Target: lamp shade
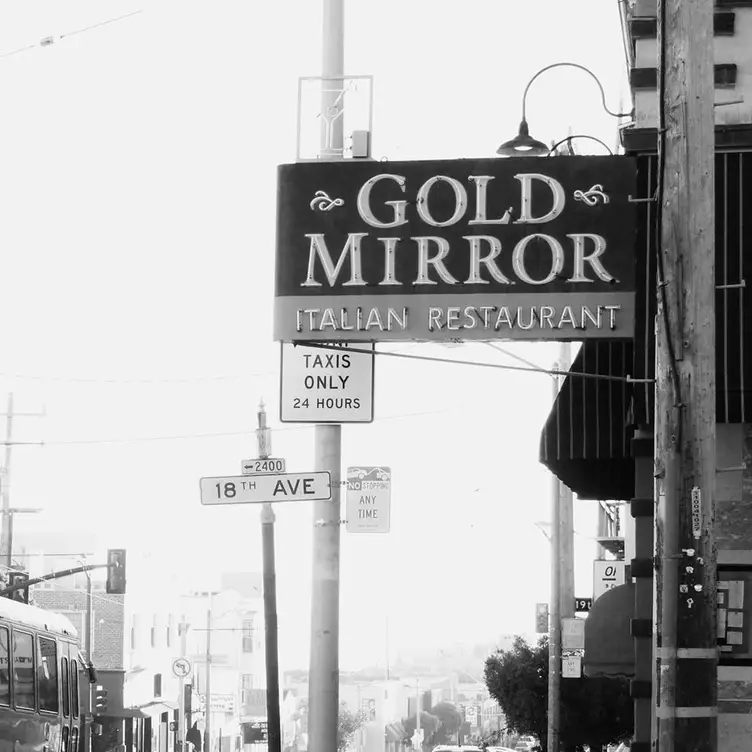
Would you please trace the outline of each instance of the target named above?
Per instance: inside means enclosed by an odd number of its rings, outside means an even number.
[[[524,117],[520,124],[518,134],[512,139],[503,143],[497,150],[497,154],[501,156],[542,156],[550,153],[550,148],[542,142],[530,137],[528,124]]]

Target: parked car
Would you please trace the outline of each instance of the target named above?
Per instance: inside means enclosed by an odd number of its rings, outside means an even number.
[[[522,736],[517,742],[515,746],[515,752],[532,752],[532,751],[536,745],[535,739],[531,736]]]

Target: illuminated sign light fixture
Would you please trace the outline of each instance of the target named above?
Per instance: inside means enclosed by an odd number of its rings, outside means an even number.
[[[628,117],[633,117],[634,111],[623,113],[614,112],[609,109],[606,103],[605,93],[602,84],[595,74],[586,67],[576,63],[566,62],[558,62],[545,67],[538,71],[530,80],[524,89],[522,101],[522,117],[517,136],[503,143],[497,150],[497,154],[504,157],[515,156],[546,156],[550,154],[553,148],[530,136],[528,123],[526,117],[526,98],[531,85],[540,75],[549,70],[558,67],[573,67],[584,71],[590,75],[596,83],[600,91],[604,110],[610,115],[617,118]],[[584,136],[585,137],[600,141],[594,137]],[[572,136],[568,138],[584,137],[582,136]],[[565,142],[570,139],[564,139]]]

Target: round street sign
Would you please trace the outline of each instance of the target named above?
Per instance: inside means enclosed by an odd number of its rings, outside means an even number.
[[[174,675],[179,678],[183,678],[189,675],[191,671],[192,667],[190,661],[185,658],[178,658],[173,662],[172,667]]]

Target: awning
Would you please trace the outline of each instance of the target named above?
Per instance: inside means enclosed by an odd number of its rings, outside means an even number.
[[[386,741],[398,743],[402,741],[406,738],[406,733],[403,725],[400,722],[387,724],[385,727],[385,733]]]
[[[177,703],[165,700],[146,703],[137,707],[126,708],[112,715],[117,717],[132,718],[146,718],[158,716],[166,712],[171,713],[178,708]]]
[[[583,661],[583,671],[586,677],[592,678],[603,677],[633,677],[635,672],[634,655],[634,642],[630,630],[630,622],[634,612],[634,584],[628,583],[608,590],[595,600],[585,622],[585,651]]]
[[[568,376],[542,431],[539,459],[582,499],[630,499],[634,494],[634,472],[629,443],[635,427],[653,425],[655,357],[654,323],[656,311],[657,222],[654,202],[642,199],[637,205],[635,337],[631,342],[586,340],[571,371],[633,379],[629,382]],[[744,216],[752,214],[752,152],[716,153],[715,168],[716,221],[715,225],[716,297],[716,414],[718,423],[752,423],[752,297],[747,290],[752,284],[752,231],[745,227]],[[655,195],[657,180],[657,156],[643,154],[637,158],[637,198],[647,199]]]
[[[583,499],[630,499],[634,494],[634,462],[630,455],[628,442],[631,435],[628,423],[633,387],[624,379],[630,370],[633,354],[633,343],[590,340],[584,343],[573,363],[543,429],[540,444],[540,460]]]

